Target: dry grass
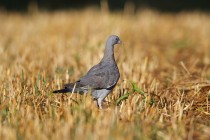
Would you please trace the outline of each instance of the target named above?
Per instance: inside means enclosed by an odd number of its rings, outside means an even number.
[[[88,9],[89,10],[47,13],[43,12],[32,14],[0,13],[0,83],[0,138],[5,140],[22,139],[116,139],[200,139],[204,140],[210,138],[210,33],[210,15],[197,12],[191,13],[165,14],[152,11],[142,11],[134,15],[129,15],[117,13],[110,14]],[[118,34],[123,42],[123,46],[117,46],[115,50],[119,68],[121,73],[121,78],[113,93],[108,96],[105,110],[98,110],[90,95],[82,96],[74,94],[58,95],[52,94],[52,90],[61,87],[63,83],[76,80],[86,72],[90,67],[98,62],[102,56],[105,41],[110,34]],[[118,99],[119,106],[115,105]]]

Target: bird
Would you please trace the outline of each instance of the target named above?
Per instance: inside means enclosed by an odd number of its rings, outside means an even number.
[[[74,83],[69,83],[64,85],[62,89],[53,91],[53,93],[66,93],[68,92],[73,93],[85,94],[89,92],[89,90],[92,95],[93,99],[97,101],[97,105],[99,109],[103,109],[102,106],[102,102],[115,87],[120,77],[120,73],[114,57],[114,46],[117,44],[121,44],[121,42],[120,38],[116,35],[110,35],[107,40],[106,43],[103,57],[98,64],[94,65],[86,74]]]

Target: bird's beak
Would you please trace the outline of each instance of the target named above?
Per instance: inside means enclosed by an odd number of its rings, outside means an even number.
[[[122,44],[122,43],[119,39],[117,43],[118,44]]]

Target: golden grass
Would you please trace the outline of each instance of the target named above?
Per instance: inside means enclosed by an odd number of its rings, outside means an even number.
[[[120,13],[102,13],[97,10],[88,9],[81,11],[66,11],[49,13],[45,12],[40,12],[32,14],[0,13],[0,84],[0,137],[5,140],[22,139],[111,139],[210,139],[210,137],[210,32],[210,15],[197,12],[190,13],[168,14],[158,13],[154,11],[141,11],[134,15],[128,15]],[[75,81],[84,74],[93,65],[98,63],[103,54],[104,44],[109,34],[118,34],[123,42],[123,46],[116,46],[115,50],[121,78],[113,92],[105,99],[110,103],[104,102],[105,110],[98,110],[90,95],[81,96],[76,94],[54,95],[51,91],[61,87],[63,83]],[[116,102],[123,95],[128,95],[127,99],[121,100],[117,107]],[[138,91],[143,89],[143,93]]]

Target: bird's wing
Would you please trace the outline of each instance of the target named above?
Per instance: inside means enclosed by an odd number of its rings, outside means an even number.
[[[107,89],[112,87],[116,85],[116,84],[119,79],[119,72],[117,66],[117,65],[104,64],[98,63],[100,64],[96,65],[89,70],[87,74],[78,81],[81,85],[85,85],[95,89]]]

